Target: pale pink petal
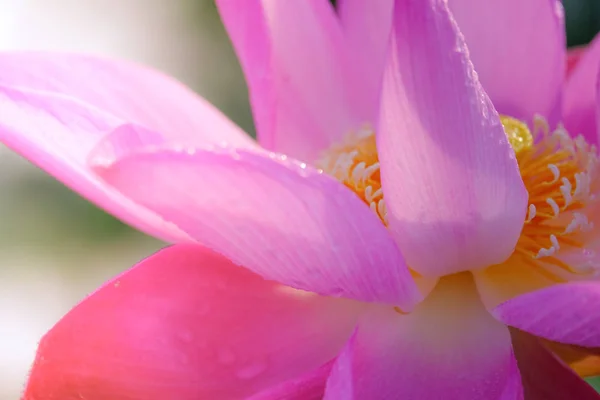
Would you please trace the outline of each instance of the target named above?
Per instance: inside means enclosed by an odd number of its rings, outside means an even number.
[[[592,143],[598,143],[597,130],[596,106],[597,100],[597,78],[600,67],[600,36],[598,36],[586,49],[565,83],[563,99],[563,122],[568,131],[573,135],[582,134],[586,139]]]
[[[193,238],[264,277],[301,289],[327,295],[348,297],[366,301],[379,301],[409,306],[419,297],[415,284],[393,240],[379,219],[356,195],[334,179],[312,168],[281,156],[264,156],[256,153],[224,149],[212,151],[189,151],[182,150],[147,152],[121,159],[109,165],[98,165],[98,172],[106,181],[139,203],[154,211],[183,230]]]
[[[156,133],[138,125],[131,124],[75,99],[55,94],[0,86],[0,141],[55,177],[70,188],[127,223],[147,233],[167,241],[185,240],[187,235],[171,224],[167,223],[154,213],[130,200],[99,179],[87,165],[87,157],[104,135],[109,134],[139,138],[138,143],[150,143],[156,140]]]
[[[337,9],[350,54],[352,67],[357,71],[358,77],[349,86],[355,97],[361,104],[357,111],[362,113],[361,115],[365,121],[375,121],[377,116],[377,110],[379,102],[381,79],[391,30],[392,18],[393,0],[366,1],[362,0],[337,0]]]
[[[492,312],[495,317],[506,324],[540,337],[558,342],[589,347],[600,347],[600,283],[596,282],[575,283],[559,284],[522,295],[507,301],[496,307]]]
[[[74,98],[107,112],[125,122],[134,123],[159,133],[168,141],[182,142],[191,145],[226,142],[235,147],[251,147],[255,146],[252,140],[210,104],[174,79],[147,67],[124,61],[107,59],[88,55],[41,52],[0,52],[0,85],[52,92]]]
[[[272,387],[249,398],[246,400],[322,400],[324,395],[325,385],[333,364],[333,360],[320,367],[298,378],[293,379]]]
[[[540,343],[538,339],[518,330],[511,329],[512,341],[516,358],[521,374],[525,396],[525,400],[563,400],[567,399],[588,400],[600,400],[600,395],[594,389],[553,355]]]
[[[497,113],[477,80],[465,46],[443,0],[405,0],[396,2],[394,35],[384,78],[381,115],[377,139],[381,165],[381,176],[391,230],[410,266],[423,275],[442,275],[464,270],[477,269],[502,262],[511,254],[518,239],[525,217],[528,195],[520,176],[513,150],[507,140]]]
[[[370,121],[356,121],[351,109],[351,102],[345,86],[352,81],[348,75],[349,68],[341,27],[333,9],[326,0],[285,1],[275,0],[217,0],[217,6],[239,58],[247,80],[259,141],[266,147],[312,163],[326,147],[340,139],[352,129],[358,129],[362,123]]]
[[[441,279],[439,285],[423,303],[419,304],[411,314],[401,315],[392,308],[377,306],[367,312],[360,321],[356,332],[336,361],[326,388],[326,400],[392,399],[447,400],[509,400],[523,399],[519,373],[513,354],[508,329],[492,318],[480,302],[472,280],[467,274]]]
[[[223,400],[243,398],[314,370],[332,358],[352,333],[359,309],[353,302],[323,297],[299,291],[266,280],[197,245],[187,244],[166,248],[105,285],[69,312],[41,341],[23,400],[85,399],[90,400]]]
[[[552,126],[559,121],[559,102],[565,71],[566,42],[562,4],[559,0],[489,0],[483,1],[461,0],[448,0],[449,6],[465,38],[469,53],[481,82],[498,112],[517,118],[529,120],[537,113],[547,118]]]
[[[165,141],[163,137],[158,133],[138,126],[127,124],[120,126],[99,138],[94,147],[88,152],[86,160],[98,162],[98,160],[103,159],[107,162],[126,156],[132,153],[146,148],[169,147],[171,144]],[[207,144],[206,147],[212,147]]]

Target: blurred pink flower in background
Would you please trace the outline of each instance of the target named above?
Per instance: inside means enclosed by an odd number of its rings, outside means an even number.
[[[532,335],[554,342],[593,348],[600,346],[600,289],[597,280],[597,155],[586,141],[569,137],[563,127],[551,132],[541,121],[537,130],[503,114],[530,122],[541,113],[551,125],[590,108],[595,98],[578,108],[569,104],[569,84],[593,61],[581,61],[564,84],[565,54],[560,3],[548,0],[491,2],[484,9],[466,1],[450,1],[455,21],[443,0],[341,1],[339,17],[325,0],[299,2],[222,0],[218,6],[246,73],[260,145],[285,156],[269,153],[246,136],[216,110],[171,79],[140,66],[85,56],[42,53],[6,53],[0,56],[0,135],[2,141],[95,203],[139,229],[176,244],[147,259],[99,289],[68,313],[42,340],[23,399],[79,398],[91,399],[265,399],[288,398],[365,399],[374,398],[521,399],[598,398],[593,390],[542,346]],[[522,24],[530,25],[534,8],[539,30],[532,36],[505,26],[518,8]],[[497,25],[481,24],[491,8]],[[524,50],[525,38],[541,42]],[[587,142],[596,139],[588,123]],[[499,35],[487,40],[481,31]],[[534,64],[524,56],[545,60]]]

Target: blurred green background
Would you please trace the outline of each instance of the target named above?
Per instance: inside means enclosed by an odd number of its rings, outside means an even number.
[[[160,247],[160,243],[133,230],[93,206],[6,149],[0,148],[0,400],[17,399],[40,336],[73,305],[104,281]],[[45,49],[82,51],[128,58],[152,65],[178,78],[208,99],[250,133],[253,129],[244,80],[213,3],[209,0],[84,0],[0,0],[0,49]],[[566,0],[565,4],[569,46],[588,43],[600,29],[600,0]]]
[[[600,31],[600,1],[596,0],[563,0],[563,4],[565,9],[566,23],[568,46],[575,46],[588,43],[594,37],[596,33]]]

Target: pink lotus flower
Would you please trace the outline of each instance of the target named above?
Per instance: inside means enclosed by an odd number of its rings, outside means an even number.
[[[162,75],[138,66],[85,56],[25,53],[0,55],[0,138],[76,191],[138,228],[174,244],[114,279],[75,307],[42,339],[24,396],[28,400],[63,399],[285,399],[531,399],[598,398],[594,391],[547,350],[537,338],[592,349],[600,346],[600,288],[597,283],[597,154],[588,140],[571,138],[563,127],[551,132],[539,117],[536,130],[495,110],[529,121],[539,112],[550,122],[566,120],[569,82],[560,101],[565,60],[558,1],[490,1],[479,11],[472,1],[451,3],[456,17],[492,9],[489,20],[475,13],[457,26],[444,0],[342,1],[338,18],[326,1],[221,1],[219,7],[247,76],[260,144],[288,156],[267,153],[202,100]],[[515,36],[513,24],[531,27],[533,11],[541,33]],[[503,63],[513,66],[507,79],[500,80],[507,69],[487,69]],[[497,32],[493,42],[480,42],[482,32]],[[525,55],[542,59],[533,70]],[[465,30],[468,50],[458,27]],[[583,59],[576,69],[589,68]]]

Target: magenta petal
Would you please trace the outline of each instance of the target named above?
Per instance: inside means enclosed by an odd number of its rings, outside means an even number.
[[[411,314],[401,315],[390,307],[375,307],[363,316],[355,333],[336,361],[326,387],[326,400],[397,399],[448,400],[513,400],[522,399],[522,390],[520,377],[513,354],[508,329],[491,317],[480,302],[472,282],[459,282],[462,278],[455,277],[442,280],[437,288]]]
[[[145,232],[167,241],[185,240],[187,235],[175,227],[166,223],[154,213],[131,201],[99,179],[87,166],[87,157],[104,135],[113,132],[118,132],[120,136],[133,136],[151,138],[156,138],[156,133],[137,125],[125,123],[121,120],[91,106],[71,98],[54,94],[0,86],[0,141],[16,151],[92,202],[126,222]]]
[[[595,40],[588,46],[585,49],[579,60],[565,83],[563,99],[563,122],[568,131],[573,135],[581,134],[591,143],[598,143],[597,117],[596,113],[597,95],[598,72],[600,68],[600,36],[597,36]]]
[[[588,47],[588,45],[582,45],[580,46],[572,47],[567,49],[567,53],[566,58],[567,56],[566,76],[567,81],[570,76],[575,69],[579,62],[585,54]]]
[[[150,68],[124,61],[108,59],[86,55],[38,52],[0,52],[0,85],[51,92],[80,100],[104,111],[125,122],[137,124],[159,133],[169,141],[182,142],[189,145],[198,145],[224,142],[237,147],[254,147],[254,142],[215,108],[176,80]]]
[[[352,82],[348,89],[353,92],[356,99],[362,103],[358,109],[365,121],[376,121],[382,77],[391,29],[392,21],[393,0],[366,1],[362,0],[337,0],[337,10],[342,26],[350,54],[352,66],[360,77]]]
[[[333,362],[331,361],[316,369],[298,378],[293,379],[272,387],[245,400],[322,400],[324,393],[326,381],[330,373]]]
[[[527,334],[513,329],[511,331],[513,347],[522,378],[524,391],[526,400],[563,400],[567,399],[588,400],[600,400],[600,395],[572,370],[542,346],[538,339]]]
[[[361,378],[356,376],[353,368],[354,358],[354,348],[357,337],[357,332],[355,332],[335,361],[329,377],[326,384],[323,400],[358,400],[360,391],[355,392],[354,385],[354,381]],[[375,392],[371,395],[375,396]]]
[[[499,112],[517,118],[529,120],[537,113],[547,118],[553,127],[559,120],[559,100],[565,72],[566,43],[562,3],[558,0],[487,0],[483,1],[461,0],[448,0],[449,6],[466,41],[470,55],[481,83]]]
[[[189,152],[185,150],[141,153],[119,160],[112,164],[98,167],[98,173],[109,183],[137,202],[155,211],[166,221],[173,223],[196,240],[266,278],[297,288],[326,295],[343,296],[366,301],[379,301],[410,307],[419,297],[416,287],[397,247],[384,225],[356,195],[334,179],[304,164],[298,164],[286,158],[225,149],[213,152],[200,150]]]
[[[521,231],[527,207],[528,195],[521,178],[515,157],[496,112],[479,83],[468,57],[468,52],[443,0],[406,0],[396,2],[393,40],[384,77],[381,111],[377,140],[381,164],[381,176],[391,230],[410,266],[424,275],[438,276],[464,270],[476,269],[503,262],[513,251]]]
[[[239,58],[247,80],[251,102],[260,142],[266,148],[287,154],[307,162],[314,162],[325,148],[365,122],[372,122],[356,120],[357,116],[351,112],[352,102],[345,86],[353,81],[347,74],[351,65],[348,61],[344,40],[339,22],[331,5],[323,0],[282,1],[278,0],[218,0],[217,4],[223,21]]]
[[[198,245],[187,244],[170,247],[145,260],[98,290],[73,309],[42,339],[24,396],[26,400],[82,399],[91,400],[223,400],[244,398],[315,370],[333,357],[350,335],[360,309],[352,302],[302,292],[267,281]]]
[[[540,337],[562,343],[591,347],[600,347],[600,282],[582,282],[576,283],[558,284],[547,288],[524,294],[500,304],[492,312],[495,317],[506,324]]]

